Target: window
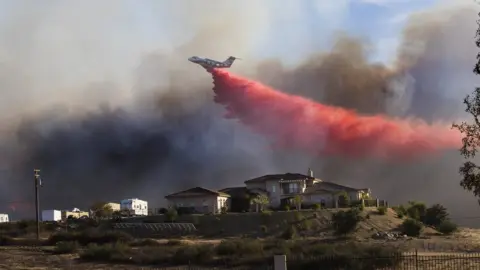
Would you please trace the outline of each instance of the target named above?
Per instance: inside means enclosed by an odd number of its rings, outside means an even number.
[[[272,193],[275,193],[276,191],[276,187],[274,184],[272,187]]]
[[[289,193],[297,193],[299,192],[298,185],[297,183],[289,183],[288,187]]]

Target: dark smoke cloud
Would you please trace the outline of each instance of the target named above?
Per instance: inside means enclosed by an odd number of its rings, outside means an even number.
[[[104,103],[98,107],[96,102],[115,95],[117,85],[107,82],[93,84],[82,98],[88,104],[79,111],[65,104],[28,114],[19,122],[6,120],[1,138],[3,172],[0,194],[7,201],[33,201],[32,168],[41,167],[45,185],[42,189],[42,208],[58,208],[87,207],[96,200],[118,200],[128,197],[140,197],[149,200],[152,206],[161,205],[165,194],[180,189],[198,185],[214,188],[243,184],[244,180],[261,174],[291,171],[302,172],[311,166],[319,178],[360,187],[371,187],[377,196],[396,202],[418,199],[442,203],[451,208],[456,216],[464,216],[476,211],[477,204],[471,195],[460,189],[457,169],[461,161],[457,150],[416,164],[397,164],[371,160],[351,160],[325,157],[317,160],[302,153],[272,151],[267,141],[252,134],[241,125],[222,119],[223,110],[212,103],[211,80],[200,70],[192,76],[174,63],[185,60],[174,57],[178,55],[189,55],[198,48],[199,41],[209,40],[213,32],[200,29],[196,39],[179,47],[170,55],[151,54],[144,58],[136,75],[137,82],[133,94],[135,101],[127,104]],[[254,77],[284,91],[309,97],[320,102],[355,109],[362,113],[382,113],[405,117],[419,117],[429,121],[452,121],[462,117],[461,100],[464,94],[472,90],[474,83],[471,71],[476,53],[473,41],[475,30],[475,13],[470,10],[449,9],[445,11],[434,11],[411,19],[405,31],[403,43],[399,51],[398,63],[392,68],[368,62],[369,44],[348,35],[339,36],[333,50],[309,56],[307,61],[292,69],[283,66],[280,61],[274,59],[258,63]],[[208,41],[199,49],[208,50]],[[106,98],[98,98],[97,93],[102,93]],[[32,211],[22,213],[31,216]],[[224,31],[216,28],[214,32]]]

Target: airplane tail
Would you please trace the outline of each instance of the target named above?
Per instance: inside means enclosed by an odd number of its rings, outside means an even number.
[[[234,61],[238,59],[239,61],[240,59],[241,58],[237,58],[235,57],[231,56],[229,57],[223,62],[227,67],[231,67]]]

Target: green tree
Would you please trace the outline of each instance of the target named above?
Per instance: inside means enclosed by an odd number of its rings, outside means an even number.
[[[109,218],[113,216],[113,212],[114,212],[111,206],[105,202],[97,202],[93,204],[90,209],[93,213],[93,216],[96,218]]]
[[[339,207],[348,207],[350,204],[350,199],[347,193],[348,192],[342,191],[340,192],[338,192],[337,195],[338,203]]]
[[[420,221],[413,219],[406,219],[402,224],[401,229],[402,233],[408,236],[417,237],[420,235],[423,229],[424,225]]]
[[[175,208],[171,208],[166,212],[165,217],[166,215],[166,220],[169,222],[174,222],[177,218],[178,217],[178,213],[176,209]]]
[[[480,167],[473,162],[472,160],[476,155],[480,146],[480,87],[477,87],[472,94],[466,96],[463,102],[466,107],[465,111],[471,115],[474,121],[466,122],[461,122],[460,124],[454,123],[451,127],[458,130],[463,134],[462,145],[460,149],[461,155],[465,157],[468,160],[460,167],[459,172],[463,176],[460,185],[465,189],[473,193],[475,197],[480,197]],[[477,55],[477,62],[474,67],[473,71],[475,75],[480,75],[480,52]],[[480,21],[479,23],[479,27],[476,32],[476,43],[477,47],[480,47]]]
[[[256,212],[263,211],[265,206],[267,206],[269,203],[269,199],[267,195],[263,194],[260,194],[256,196],[251,200],[252,203],[256,205]]]
[[[301,209],[301,205],[303,200],[302,201],[302,197],[300,195],[296,195],[294,198],[295,208],[296,206],[297,211]]]
[[[409,201],[407,207],[406,212],[408,217],[423,222],[425,218],[427,206],[422,202],[413,201]]]
[[[333,228],[337,234],[341,235],[345,235],[355,231],[356,228],[358,224],[362,219],[360,212],[357,208],[353,208],[347,211],[340,211],[332,215],[332,222]]]
[[[447,209],[443,206],[439,204],[435,204],[428,208],[426,210],[424,221],[423,221],[425,225],[433,226],[436,227],[440,225],[440,224],[448,219],[448,215]]]

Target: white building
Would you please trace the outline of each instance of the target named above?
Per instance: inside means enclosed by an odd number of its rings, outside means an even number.
[[[142,216],[147,216],[148,214],[148,205],[147,201],[144,201],[137,198],[134,198],[130,199],[126,199],[121,201],[120,206],[121,210],[130,210],[133,215]]]
[[[61,221],[62,219],[62,211],[58,210],[43,210],[42,213],[42,221]]]
[[[5,223],[9,222],[9,218],[8,214],[0,214],[0,223]]]

